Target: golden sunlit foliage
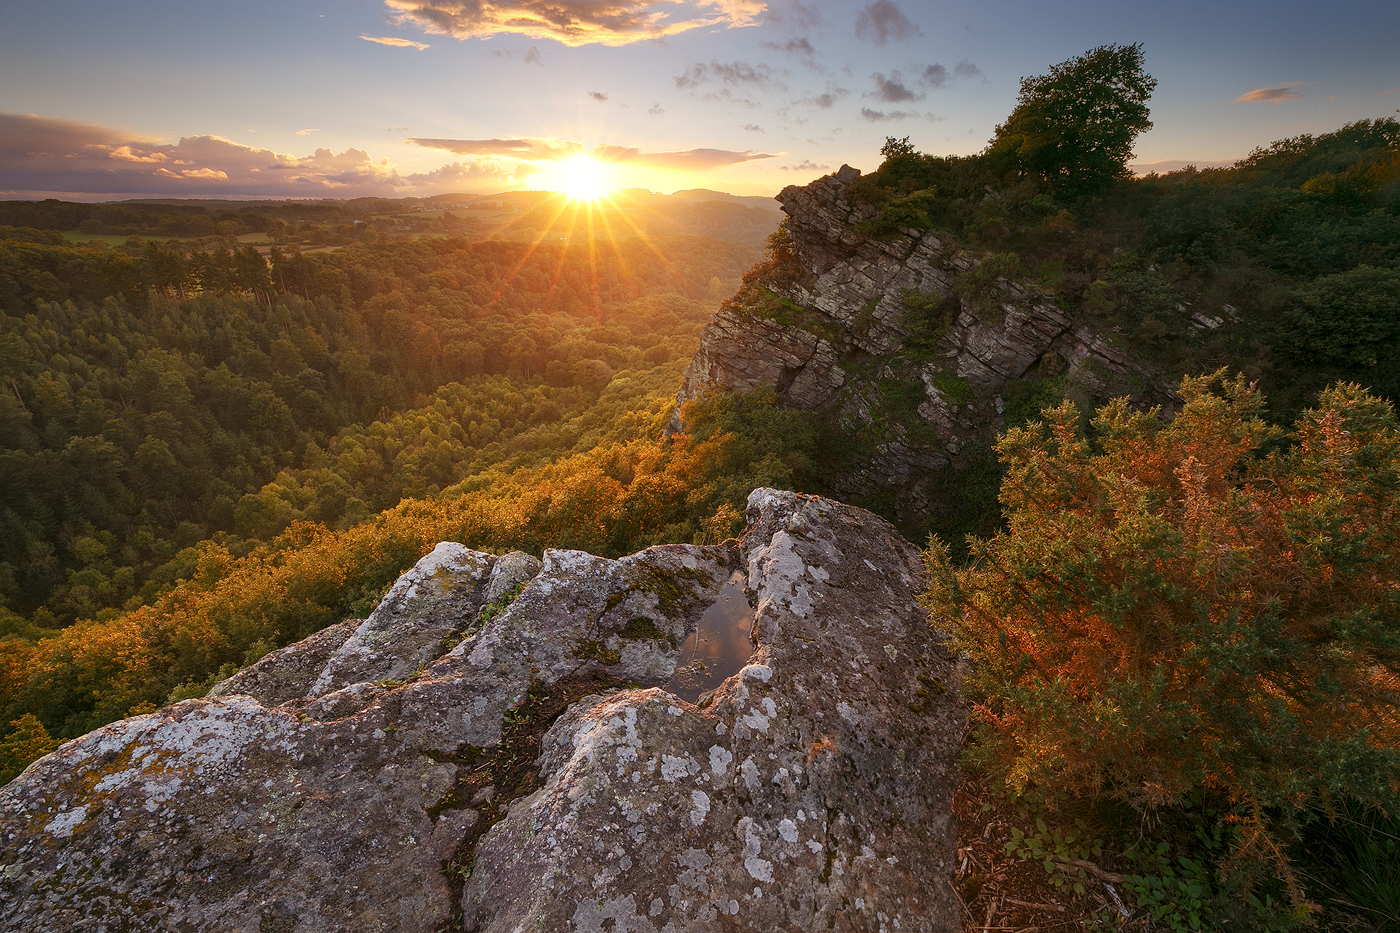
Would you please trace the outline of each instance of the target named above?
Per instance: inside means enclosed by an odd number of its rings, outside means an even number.
[[[1182,381],[1183,408],[1169,423],[1116,401],[1100,409],[1087,435],[1070,403],[1044,413],[1046,421],[1009,431],[997,448],[1007,471],[1001,494],[1008,528],[991,539],[972,542],[970,567],[957,568],[936,539],[925,554],[932,581],[927,598],[935,626],[953,628],[955,648],[967,653],[978,728],[975,755],[1014,787],[1110,794],[1146,808],[1177,804],[1201,789],[1228,798],[1247,825],[1240,845],[1265,858],[1279,853],[1267,830],[1277,814],[1353,801],[1394,812],[1400,796],[1400,433],[1392,406],[1350,383],[1328,388],[1287,439],[1261,419],[1263,400],[1250,384],[1218,374]]]
[[[443,539],[495,551],[568,547],[617,556],[654,543],[680,541],[718,542],[740,530],[745,496],[757,485],[800,487],[811,479],[810,452],[816,436],[808,415],[777,409],[770,393],[749,398],[718,397],[691,404],[686,416],[692,432],[665,443],[655,440],[670,414],[665,401],[655,402],[633,434],[652,439],[609,443],[554,463],[528,469],[485,471],[435,499],[410,500],[341,532],[302,522],[241,558],[212,539],[195,546],[186,579],[148,605],[106,620],[80,622],[34,642],[11,636],[0,643],[0,715],[11,721],[34,712],[54,735],[74,736],[151,704],[161,705],[173,689],[188,682],[200,683],[227,663],[236,666],[260,640],[284,645],[342,619],[367,614],[397,575]]]

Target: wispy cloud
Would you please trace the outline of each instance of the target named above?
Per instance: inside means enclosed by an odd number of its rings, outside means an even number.
[[[1288,100],[1301,99],[1306,95],[1295,89],[1301,86],[1305,86],[1310,82],[1289,82],[1278,86],[1259,88],[1238,96],[1233,102],[1259,102],[1280,103]]]
[[[803,3],[798,0],[778,0],[768,5],[765,18],[767,23],[788,28],[797,31],[816,29],[824,23],[818,7],[815,3]]]
[[[408,143],[422,147],[446,151],[461,155],[492,156],[512,157],[530,160],[549,160],[564,159],[585,151],[581,144],[565,140],[529,137],[519,138],[465,139],[430,138],[411,137],[406,139]]]
[[[366,41],[392,47],[410,47],[421,51],[430,48],[428,44],[417,42],[396,37],[378,37],[363,35],[359,37]]]
[[[1400,91],[1400,87],[1395,87],[1397,88],[1393,88],[1376,92],[1376,96],[1379,96],[1395,94]]]
[[[658,152],[645,152],[635,148],[602,145],[595,148],[592,155],[604,161],[680,171],[700,171],[757,160],[776,158],[778,154],[750,151],[737,151],[703,148],[680,151]]]
[[[764,0],[384,0],[398,22],[410,22],[427,32],[465,39],[510,34],[552,39],[571,46],[594,44],[618,46],[649,39],[657,39],[708,26],[731,28],[756,25],[756,17],[767,9]]]
[[[866,107],[862,107],[861,112],[861,116],[869,122],[898,122],[911,117],[918,116],[914,113],[905,111],[892,111],[886,112],[873,110]]]
[[[821,109],[830,109],[836,102],[850,94],[850,90],[832,82],[828,82],[825,92],[821,94],[808,97],[793,101],[793,105],[814,105]]]
[[[785,89],[779,78],[780,74],[768,65],[736,61],[726,63],[714,60],[707,65],[703,63],[694,64],[682,74],[673,79],[677,88],[690,89],[712,81],[735,87],[775,88],[781,90]]]
[[[882,46],[891,40],[902,41],[922,36],[921,30],[908,19],[893,0],[878,0],[861,9],[855,24],[854,33],[858,39]]]
[[[781,43],[765,40],[760,42],[761,46],[772,51],[794,55],[806,59],[813,58],[817,52],[807,37],[798,36]]]
[[[314,133],[319,132],[319,128],[306,128],[296,131],[295,135],[300,136],[308,136]]]
[[[541,138],[449,139],[408,138],[407,143],[472,156],[510,157],[533,162],[558,161],[586,152],[603,161],[675,170],[702,170],[761,159],[776,158],[775,154],[751,151],[737,151],[703,148],[681,151],[647,152],[637,148],[603,143],[590,150],[580,143],[570,140]]]
[[[588,96],[598,102],[605,102],[609,100],[609,95],[607,92],[595,91],[591,90],[587,92]]]

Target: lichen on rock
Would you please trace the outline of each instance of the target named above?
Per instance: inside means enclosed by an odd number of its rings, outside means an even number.
[[[269,656],[204,698],[105,726],[38,761],[0,793],[0,926],[26,929],[321,930],[543,930],[954,929],[960,924],[946,883],[954,837],[949,801],[964,715],[952,691],[909,704],[923,682],[955,682],[955,667],[914,602],[921,574],[917,552],[878,517],[828,500],[758,489],[749,500],[749,528],[737,546],[659,546],[616,561],[564,550],[499,557],[444,543],[402,577],[366,622],[344,624]],[[753,597],[753,656],[699,708],[661,689],[674,670],[680,645],[737,573]],[[443,632],[467,633],[445,648]]]

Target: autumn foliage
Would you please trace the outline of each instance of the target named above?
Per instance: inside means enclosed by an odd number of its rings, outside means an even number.
[[[1045,421],[1008,432],[997,448],[1007,471],[1001,494],[1008,527],[991,539],[971,542],[972,564],[959,570],[936,539],[925,554],[932,582],[927,598],[935,626],[952,629],[955,646],[972,659],[970,686],[980,730],[975,751],[1017,790],[1033,787],[1115,795],[1146,808],[1177,802],[1196,790],[1228,796],[1246,824],[1241,844],[1274,848],[1265,829],[1274,816],[1349,800],[1395,812],[1400,772],[1400,436],[1392,406],[1352,384],[1329,388],[1288,437],[1262,420],[1263,400],[1251,384],[1219,374],[1181,382],[1182,410],[1168,422],[1116,400],[1101,409],[1086,432],[1072,404],[1044,412]]]

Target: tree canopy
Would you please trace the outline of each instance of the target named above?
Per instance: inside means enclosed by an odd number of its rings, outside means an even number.
[[[1144,70],[1142,44],[1105,45],[1052,67],[1048,74],[1022,79],[1018,104],[1004,124],[997,127],[989,150],[1010,157],[1022,171],[1044,178],[1054,186],[1071,193],[1087,193],[1100,189],[1108,182],[1127,175],[1134,138],[1151,127],[1147,102],[1158,82]]]

